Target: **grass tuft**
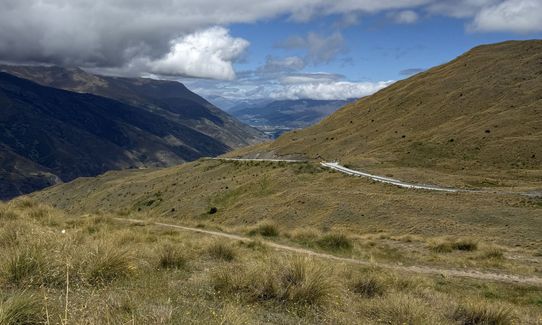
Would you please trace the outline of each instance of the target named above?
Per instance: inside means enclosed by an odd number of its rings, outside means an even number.
[[[3,267],[3,274],[7,282],[14,285],[31,284],[41,284],[43,280],[43,273],[45,269],[45,259],[41,251],[32,247],[28,247],[20,250],[18,249],[10,253]]]
[[[183,269],[187,267],[188,261],[187,257],[178,249],[170,245],[167,245],[162,247],[161,251],[158,253],[159,257],[159,267],[163,269]]]
[[[19,218],[19,214],[12,210],[4,208],[0,208],[0,220],[15,220]]]
[[[457,307],[453,316],[454,320],[463,325],[505,325],[512,324],[514,320],[513,314],[511,309],[500,306],[490,305],[484,302],[477,301],[464,304]]]
[[[42,302],[38,299],[31,295],[20,293],[22,294],[17,294],[0,303],[0,324],[4,325],[20,325],[43,324],[45,323],[45,317]]]
[[[87,279],[89,283],[94,285],[111,283],[114,280],[127,277],[132,274],[135,270],[132,260],[126,251],[117,249],[107,245],[103,244],[97,248],[93,254],[89,254],[89,260],[86,261],[87,271]]]
[[[335,287],[330,279],[330,271],[311,260],[304,258],[292,258],[284,261],[268,261],[267,263],[253,264],[250,268],[234,269],[230,267],[221,268],[211,274],[211,284],[216,291],[223,294],[238,295],[249,301],[263,302],[272,300],[277,303],[286,303],[296,305],[320,305],[329,302],[333,294]]]
[[[455,250],[464,251],[474,251],[478,249],[478,243],[476,240],[468,238],[462,238],[464,239],[452,240],[444,240],[436,241],[430,244],[430,249],[437,253],[449,253]]]
[[[372,298],[383,295],[386,287],[381,278],[374,275],[366,275],[368,276],[359,277],[352,282],[351,287],[352,291],[357,294],[365,298]]]
[[[234,248],[222,242],[214,242],[214,243],[210,245],[207,249],[207,253],[213,258],[219,260],[227,261],[229,262],[234,260],[236,256],[236,252]]]
[[[252,236],[256,235],[260,235],[266,237],[275,237],[279,236],[279,230],[277,226],[273,224],[268,223],[264,223],[259,225],[255,228],[249,231],[248,234]]]
[[[351,249],[353,245],[351,241],[348,237],[343,234],[327,234],[320,238],[316,242],[320,247],[328,250],[335,250],[333,251],[342,250],[347,250]]]

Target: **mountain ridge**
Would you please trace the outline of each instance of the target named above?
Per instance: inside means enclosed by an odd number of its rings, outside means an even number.
[[[345,106],[316,125],[306,129],[287,133],[274,142],[238,150],[228,156],[263,157],[267,156],[300,157],[313,159],[336,160],[355,167],[399,173],[403,170],[431,171],[458,174],[477,173],[481,171],[506,176],[506,171],[531,169],[539,179],[542,162],[542,49],[542,40],[513,41],[476,47],[448,63],[438,66],[396,83],[356,102]]]

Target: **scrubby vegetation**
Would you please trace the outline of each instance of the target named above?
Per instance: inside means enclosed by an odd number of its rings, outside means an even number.
[[[253,324],[257,323],[296,324],[332,323],[337,324],[493,324],[536,323],[539,317],[538,288],[525,285],[498,284],[466,279],[419,276],[314,257],[268,249],[265,240],[308,240],[317,249],[319,240],[325,237],[330,251],[348,249],[355,253],[359,243],[341,232],[320,233],[309,229],[294,231],[286,237],[268,237],[242,241],[214,238],[206,235],[153,226],[149,223],[131,224],[113,220],[111,215],[70,215],[40,204],[25,201],[0,205],[0,209],[15,217],[0,219],[0,324],[63,324],[76,323],[99,324],[175,324],[179,323],[212,324]],[[484,245],[477,254],[490,251]]]
[[[253,236],[254,235],[260,235],[266,237],[277,237],[279,234],[279,230],[277,226],[273,224],[269,223],[263,223],[259,225],[249,231],[248,234]]]
[[[451,252],[455,250],[462,251],[474,251],[478,249],[478,241],[468,238],[462,238],[464,239],[452,240],[439,240],[432,243],[431,246],[432,250],[439,253],[447,253]]]

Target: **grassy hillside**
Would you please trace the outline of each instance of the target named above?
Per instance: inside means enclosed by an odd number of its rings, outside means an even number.
[[[542,223],[541,214],[542,202],[537,198],[489,193],[441,193],[408,190],[328,171],[311,164],[250,163],[204,160],[165,169],[113,172],[94,178],[83,178],[67,184],[60,185],[32,195],[37,200],[53,204],[58,208],[76,213],[113,212],[122,215],[146,214],[187,224],[208,224],[225,227],[253,226],[265,220],[289,229],[312,227],[321,230],[349,231],[358,235],[371,234],[386,234],[391,236],[418,235],[429,239],[441,236],[473,236],[500,244],[535,248],[540,246]],[[208,213],[212,207],[218,208],[216,213]]]
[[[152,324],[308,324],[323,323],[346,324],[534,324],[540,321],[540,292],[538,288],[526,285],[483,282],[473,279],[448,278],[399,273],[370,266],[359,266],[273,250],[256,237],[252,240],[229,240],[153,226],[133,225],[113,221],[110,215],[67,214],[25,199],[0,206],[0,288],[0,324],[64,324],[68,323],[107,324],[141,323]]]
[[[463,184],[470,174],[484,177],[498,175],[498,179],[520,179],[540,183],[542,177],[542,40],[516,41],[477,47],[450,62],[401,81],[341,109],[317,125],[300,131],[288,133],[271,143],[241,150],[233,155],[301,156],[313,159],[338,160],[349,165],[390,173],[410,179],[433,180],[438,173],[457,175]]]

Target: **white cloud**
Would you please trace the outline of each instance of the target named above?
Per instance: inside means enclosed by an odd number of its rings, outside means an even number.
[[[0,0],[0,60],[13,63],[37,63],[71,65],[122,72],[136,71],[145,65],[141,58],[147,58],[152,62],[171,56],[172,62],[177,62],[177,56],[171,53],[172,47],[181,38],[212,26],[225,26],[238,23],[251,23],[285,16],[299,20],[307,20],[328,15],[339,15],[344,17],[344,24],[351,25],[364,15],[388,11],[400,12],[400,21],[412,23],[415,19],[413,13],[425,11],[466,19],[473,18],[472,29],[480,32],[494,31],[524,32],[541,30],[541,0],[304,0],[275,0],[269,1],[235,0],[222,1],[214,0]],[[315,62],[326,62],[336,56],[345,47],[340,33],[326,36],[311,34],[301,40],[309,58]],[[222,75],[231,75],[220,58]],[[181,69],[180,73],[192,73],[190,69]],[[216,72],[208,71],[204,73],[217,76]]]
[[[334,80],[334,78],[327,79],[316,78],[312,80],[309,75],[304,79],[298,78],[299,83],[293,83],[292,78],[280,88],[271,93],[269,97],[276,99],[308,99],[331,100],[356,98],[360,98],[372,94],[381,89],[393,83],[393,81],[369,82],[353,82],[341,80]]]
[[[173,40],[196,31],[218,25],[223,26],[236,23],[249,23],[282,16],[301,17],[325,16],[331,14],[343,14],[356,11],[373,12],[390,9],[406,8],[427,2],[429,0],[339,0],[335,1],[321,0],[278,0],[268,1],[236,0],[221,1],[213,0],[0,0],[0,60],[16,63],[38,63],[74,65],[90,68],[113,68],[123,66],[134,66],[136,58],[148,57],[154,60],[162,58],[169,53]]]
[[[410,24],[414,23],[419,19],[418,15],[415,11],[409,10],[405,10],[398,12],[392,13],[389,15],[396,23],[403,24]]]
[[[432,13],[445,15],[456,18],[469,18],[475,15],[483,8],[495,4],[503,0],[436,0],[427,6],[427,10]]]
[[[501,3],[482,8],[480,12],[476,15],[473,22],[470,27],[473,31],[490,32],[499,32],[506,31],[520,33],[537,32],[542,31],[542,0],[507,0]]]
[[[227,29],[220,27],[213,27],[208,29],[191,34],[172,41],[170,52],[162,58],[157,60],[147,62],[150,71],[154,73],[165,75],[180,75],[206,78],[231,80],[235,78],[235,74],[232,63],[240,57],[249,45],[249,42],[243,39],[231,37]]]

